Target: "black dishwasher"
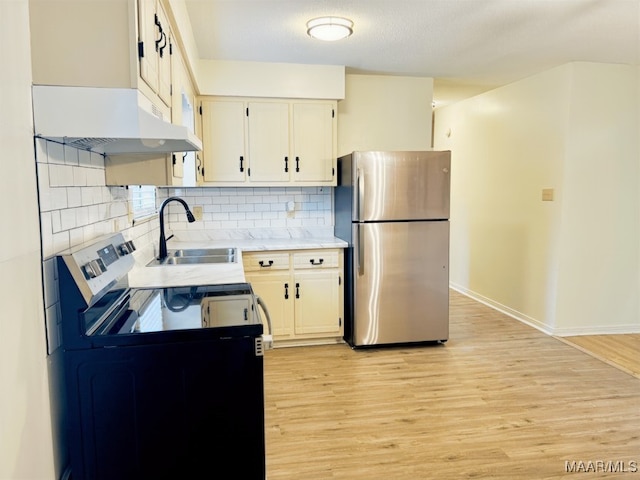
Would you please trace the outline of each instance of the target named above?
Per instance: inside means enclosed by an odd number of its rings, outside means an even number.
[[[232,469],[234,478],[265,479],[264,393],[262,325],[250,284],[211,285],[153,289],[127,288],[126,273],[134,263],[129,251],[134,247],[117,234],[58,256],[62,346],[49,356],[52,393],[61,413],[62,441],[68,445],[71,479],[215,479]],[[224,315],[217,327],[206,327],[214,314]]]

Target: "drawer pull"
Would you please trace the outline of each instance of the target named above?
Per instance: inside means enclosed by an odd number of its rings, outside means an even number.
[[[288,289],[289,287],[288,283],[285,283],[284,286],[285,291],[284,298],[286,299],[290,298],[289,297]]]
[[[259,264],[261,268],[268,268],[272,266],[273,264],[273,260],[269,260],[267,265],[265,262],[261,260],[260,262],[259,260]]]
[[[298,283],[295,284],[296,291],[295,298],[298,299],[300,298],[300,295],[299,290],[300,284]]]
[[[310,261],[311,265],[322,265],[324,261],[323,258],[320,258],[318,262],[316,263],[315,259],[311,259]]]

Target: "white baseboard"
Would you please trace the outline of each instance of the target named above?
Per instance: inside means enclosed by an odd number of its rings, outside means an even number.
[[[458,292],[530,326],[548,335],[562,337],[569,336],[590,335],[613,334],[625,334],[640,333],[640,325],[606,325],[565,328],[553,328],[539,321],[520,312],[466,288],[450,282],[450,288]]]

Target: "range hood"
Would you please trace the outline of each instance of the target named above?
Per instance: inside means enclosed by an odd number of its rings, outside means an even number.
[[[202,142],[186,127],[173,124],[163,119],[155,106],[138,90],[126,88],[103,88],[35,85],[32,87],[35,136],[86,150],[108,155],[129,154],[161,154],[202,150]]]

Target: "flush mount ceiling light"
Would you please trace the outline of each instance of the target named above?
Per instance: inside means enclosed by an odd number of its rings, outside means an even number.
[[[340,17],[319,17],[308,21],[307,24],[307,34],[314,38],[325,41],[335,41],[350,36],[353,32],[353,22],[348,19]]]

